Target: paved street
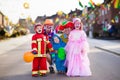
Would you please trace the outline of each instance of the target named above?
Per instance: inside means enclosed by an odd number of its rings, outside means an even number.
[[[96,46],[101,48],[108,49],[109,44],[112,47],[116,45],[118,47],[114,49],[113,48],[110,50],[116,51],[118,54],[119,52],[115,50],[115,49],[120,50],[120,47],[118,45],[120,45],[119,41],[116,41],[111,44],[110,43],[112,42],[108,41],[105,41],[107,45],[103,47],[102,43],[105,44],[103,40],[89,39],[88,38],[90,45],[90,50],[89,57],[91,64],[90,68],[91,66],[92,73],[93,75],[89,77],[68,77],[65,75],[52,74],[48,74],[47,77],[36,77],[38,78],[31,77],[31,63],[26,63],[24,62],[22,57],[23,57],[24,52],[32,50],[31,49],[31,35],[26,35],[28,36],[24,36],[7,40],[3,41],[0,42],[0,80],[120,80],[120,56],[110,52],[102,50],[103,49],[96,48]]]

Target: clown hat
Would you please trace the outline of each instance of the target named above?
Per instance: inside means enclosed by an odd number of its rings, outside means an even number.
[[[69,28],[73,29],[74,25],[73,22],[65,20],[65,22],[64,20],[60,26],[59,25],[59,30],[64,30],[65,28]]]
[[[52,19],[46,19],[44,23],[44,25],[53,25],[53,23]]]

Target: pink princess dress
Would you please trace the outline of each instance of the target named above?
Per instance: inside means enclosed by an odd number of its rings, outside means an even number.
[[[68,42],[65,47],[66,53],[66,58],[65,65],[67,68],[67,76],[89,76],[93,75],[91,73],[90,67],[90,63],[88,58],[88,54],[87,54],[89,50],[89,46],[87,41],[87,37],[84,31],[82,30],[74,30],[70,32],[69,38]]]

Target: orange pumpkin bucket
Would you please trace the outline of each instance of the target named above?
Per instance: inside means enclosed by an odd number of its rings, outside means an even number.
[[[33,54],[30,52],[25,52],[23,56],[24,61],[28,63],[32,62],[34,58],[34,54]]]

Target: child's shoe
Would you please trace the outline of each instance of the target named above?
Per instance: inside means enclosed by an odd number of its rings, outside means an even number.
[[[32,74],[32,77],[38,77],[38,74]]]
[[[53,67],[49,67],[50,73],[55,73],[55,72]]]

